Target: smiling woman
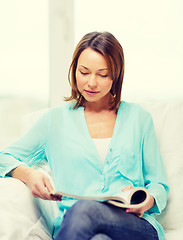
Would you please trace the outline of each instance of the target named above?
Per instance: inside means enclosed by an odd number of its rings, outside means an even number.
[[[59,212],[58,216],[54,221],[54,231],[53,235],[55,240],[66,239],[78,240],[97,239],[129,240],[133,239],[140,240],[163,240],[164,236],[163,229],[154,217],[154,213],[159,213],[164,209],[169,189],[166,180],[165,172],[160,154],[151,116],[146,110],[136,104],[121,101],[121,92],[124,70],[124,61],[123,50],[117,39],[110,32],[92,32],[85,35],[78,44],[74,53],[70,69],[71,77],[71,95],[69,99],[73,101],[51,109],[42,116],[23,137],[0,153],[0,176],[8,175],[19,179],[28,185],[33,196],[47,200],[58,200]],[[44,159],[48,160],[55,183],[56,189],[76,195],[86,196],[113,195],[131,188],[141,186],[146,187],[150,195],[146,204],[142,207],[122,210],[102,202],[84,201],[56,198],[52,195],[53,187],[48,177],[31,167]],[[94,145],[100,142],[105,144],[106,151],[98,152],[99,148]],[[99,231],[102,235],[98,236]]]
[[[108,74],[108,69],[107,62],[103,56],[99,53],[95,51],[90,48],[86,48],[81,54],[78,60],[78,66],[76,70],[76,81],[78,89],[78,90],[85,99],[87,102],[87,104],[94,103],[95,108],[97,108],[100,104],[105,102],[106,106],[110,109],[110,106],[112,95],[110,92],[113,82],[113,81]]]
[[[71,97],[66,99],[69,100],[75,99],[77,101],[75,106],[76,108],[83,105],[85,96],[78,90],[82,86],[77,86],[77,81],[83,85],[86,94],[92,96],[90,95],[95,95],[100,97],[106,95],[107,91],[111,93],[106,97],[110,97],[107,102],[108,109],[114,109],[117,111],[120,103],[122,86],[124,74],[124,56],[122,47],[114,36],[108,32],[103,32],[102,34],[98,32],[92,32],[84,36],[77,45],[73,55],[73,59],[70,68],[70,83],[72,87],[71,92]],[[102,90],[96,88],[101,84],[106,87]],[[89,83],[88,87],[84,84]]]

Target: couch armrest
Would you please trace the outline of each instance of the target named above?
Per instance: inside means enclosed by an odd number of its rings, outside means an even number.
[[[45,240],[51,240],[52,231],[52,227],[47,227],[48,223],[50,224],[49,214],[51,214],[53,209],[52,202],[45,201],[46,206],[41,202],[37,202],[35,198],[33,198],[29,189],[24,183],[19,180],[12,178],[0,178],[0,188],[1,196],[0,200],[1,224],[0,236],[4,236],[3,240],[9,240],[13,239],[17,240],[21,239],[32,240],[40,239]],[[47,220],[42,214],[42,210],[45,206],[47,210]],[[55,216],[51,216],[51,220],[52,218]]]

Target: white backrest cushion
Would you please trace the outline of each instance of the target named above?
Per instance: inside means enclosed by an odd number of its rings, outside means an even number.
[[[51,232],[48,231],[44,219],[41,215],[37,208],[35,200],[32,196],[30,191],[26,185],[18,179],[12,178],[0,178],[0,191],[1,189],[0,206],[1,220],[0,229],[0,236],[4,239],[9,240],[13,239],[18,240],[22,239],[31,240],[39,240],[37,239],[51,240]]]
[[[170,188],[170,192],[166,209],[163,212],[158,218],[159,222],[163,225],[165,230],[179,229],[183,227],[183,213],[182,209],[183,199],[183,101],[171,101],[166,102],[161,102],[141,103],[139,104],[149,111],[152,115],[158,140],[161,153],[167,174],[168,182]]]

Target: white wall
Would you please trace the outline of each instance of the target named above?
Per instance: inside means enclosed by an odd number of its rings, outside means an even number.
[[[18,135],[18,130],[21,124],[19,116],[40,107],[37,103],[37,98],[48,100],[49,90],[51,93],[50,101],[52,106],[62,103],[62,98],[70,93],[70,88],[68,83],[67,74],[73,51],[76,44],[85,33],[92,31],[110,31],[118,38],[124,49],[126,63],[126,67],[123,91],[123,99],[130,101],[172,99],[179,98],[183,98],[183,23],[183,17],[182,13],[183,5],[183,0],[127,0],[67,0],[31,0],[8,0],[0,2],[0,96],[9,95],[15,93],[18,97],[16,101],[9,99],[0,99],[0,141],[8,137],[12,138]],[[34,101],[27,99],[24,101],[20,98],[18,98],[23,95],[27,97],[32,96]],[[22,109],[20,115],[18,107]],[[51,80],[50,86],[49,79]]]
[[[75,0],[75,44],[86,33],[92,31],[109,31],[115,35],[123,46],[126,60],[126,66],[123,90],[123,98],[130,101],[147,100],[155,99],[159,100],[164,99],[168,99],[183,98],[183,16],[182,12],[183,8],[183,0],[128,0],[130,1],[122,0],[93,0],[86,4],[87,0]]]
[[[20,135],[22,126],[22,120],[24,115],[42,108],[48,106],[49,96],[49,15],[49,0],[7,0],[5,1],[1,0],[0,3],[0,149],[4,146],[15,139]]]
[[[66,0],[68,1],[62,0],[49,0],[49,20],[50,42],[49,46],[50,56],[50,66],[49,64],[50,72],[50,90],[49,88],[50,94],[50,106],[54,106],[62,104],[64,101],[64,97],[70,95],[70,88],[68,80],[68,70],[71,62],[73,50],[74,40],[73,12],[73,0]]]
[[[8,0],[4,1],[0,1],[0,96],[22,96],[31,97],[48,102],[49,88],[49,25],[48,4],[48,0]]]

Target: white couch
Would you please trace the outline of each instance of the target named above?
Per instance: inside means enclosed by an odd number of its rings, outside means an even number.
[[[166,235],[165,240],[183,240],[183,211],[182,207],[183,201],[183,100],[177,101],[155,102],[138,103],[141,105],[151,113],[154,121],[156,133],[167,174],[168,181],[170,188],[170,193],[167,206],[161,215],[157,217],[159,221],[164,227]],[[23,239],[28,240],[47,240],[51,239],[52,224],[54,217],[58,214],[58,209],[56,203],[42,200],[34,199],[31,195],[29,189],[21,182],[15,179],[8,178],[10,179],[0,179],[0,211],[1,215],[0,232],[0,240],[8,240],[12,239],[17,240]],[[43,166],[43,171],[47,170],[47,166]],[[33,116],[33,118],[37,118],[37,116]],[[46,211],[46,215],[42,213]]]

